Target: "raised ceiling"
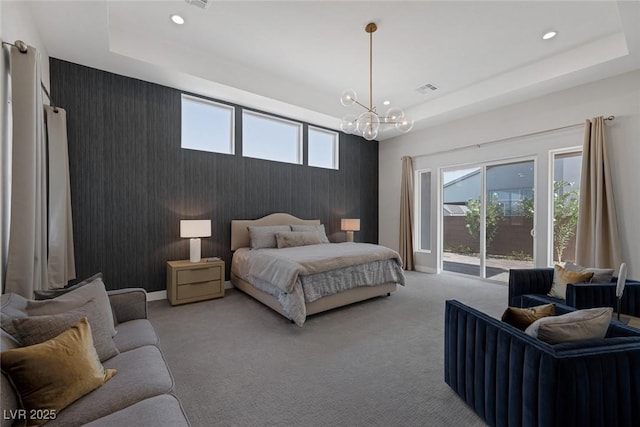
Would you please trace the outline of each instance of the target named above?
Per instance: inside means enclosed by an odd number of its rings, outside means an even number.
[[[418,128],[640,68],[640,3],[633,1],[495,1],[439,1],[281,1],[213,1],[205,11],[181,0],[162,1],[104,1],[32,2],[28,3],[50,56],[305,120],[337,129],[342,115],[361,112],[354,107],[345,108],[338,102],[342,90],[353,87],[362,98],[368,98],[368,36],[363,30],[368,21],[377,23],[373,54],[374,104],[384,112],[383,100],[391,100],[391,106],[404,108],[415,120]],[[424,96],[415,90],[428,83],[439,87]],[[186,22],[180,27],[168,19],[174,12],[183,16]],[[543,41],[541,35],[552,28],[559,33],[553,40]],[[380,140],[396,136],[391,131],[380,136]]]

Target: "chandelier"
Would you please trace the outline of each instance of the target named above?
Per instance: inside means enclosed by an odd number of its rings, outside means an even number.
[[[348,115],[343,118],[340,126],[342,131],[349,134],[358,134],[370,141],[377,137],[381,126],[393,126],[400,131],[405,133],[410,131],[413,127],[414,121],[406,117],[403,111],[398,108],[390,108],[384,116],[379,115],[373,105],[372,60],[372,37],[377,28],[376,23],[369,23],[364,29],[369,35],[369,107],[359,102],[355,91],[351,89],[345,90],[340,98],[342,105],[349,107],[356,104],[367,110],[358,116],[352,115]]]

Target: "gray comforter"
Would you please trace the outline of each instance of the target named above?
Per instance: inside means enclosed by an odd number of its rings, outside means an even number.
[[[277,297],[283,309],[298,325],[302,325],[306,317],[305,302],[310,303],[322,297],[360,286],[373,286],[390,282],[404,285],[404,277],[401,266],[402,262],[397,252],[383,246],[359,243],[333,243],[280,249],[239,250],[235,252],[232,264],[232,272],[259,289]]]

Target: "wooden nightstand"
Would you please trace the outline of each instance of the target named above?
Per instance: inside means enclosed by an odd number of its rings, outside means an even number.
[[[210,299],[224,297],[224,276],[225,272],[224,261],[218,260],[193,263],[188,260],[167,261],[167,295],[169,302],[173,305],[181,304]]]

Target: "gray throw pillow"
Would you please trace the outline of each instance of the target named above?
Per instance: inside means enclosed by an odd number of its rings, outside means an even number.
[[[67,312],[83,305],[91,299],[95,299],[97,309],[101,311],[103,318],[108,319],[108,325],[112,337],[117,333],[109,299],[102,279],[95,279],[90,283],[54,299],[38,301],[32,300],[27,300],[26,313],[30,316],[36,316],[58,314]]]
[[[98,309],[96,301],[94,297],[82,306],[67,312],[58,314],[26,317],[13,319],[13,325],[17,333],[16,337],[24,347],[41,343],[60,335],[73,326],[84,317],[88,319],[95,349],[101,362],[119,354],[118,350],[112,338],[109,326],[109,319],[105,317],[103,311]]]
[[[248,227],[251,243],[251,249],[272,248],[276,248],[277,246],[275,234],[278,232],[288,232],[292,230],[288,225],[281,226],[252,226]]]
[[[284,248],[321,244],[322,243],[320,237],[317,232],[313,231],[307,231],[303,232],[282,232],[276,233],[277,246],[279,249]]]
[[[321,243],[329,243],[329,240],[327,236],[324,224],[320,224],[318,225],[291,225],[291,230],[295,232],[300,231],[313,231],[317,232],[321,240]]]
[[[566,262],[564,266],[565,269],[576,272],[587,273],[591,272],[594,273],[590,283],[611,283],[614,272],[614,268],[597,268],[585,267],[575,264],[571,262]]]
[[[525,331],[526,334],[537,338],[550,344],[604,338],[609,326],[613,309],[609,307],[587,309],[579,310],[558,316],[550,316],[541,318],[532,323]]]
[[[81,287],[97,279],[104,279],[101,272],[71,286],[63,287],[65,288],[42,290],[34,290],[34,299],[39,300],[52,299],[58,297]]]
[[[4,294],[0,297],[1,302],[0,309],[0,321],[2,329],[12,336],[16,338],[16,332],[13,326],[12,320],[15,318],[23,318],[28,316],[26,309],[28,300],[20,295],[12,293]]]

